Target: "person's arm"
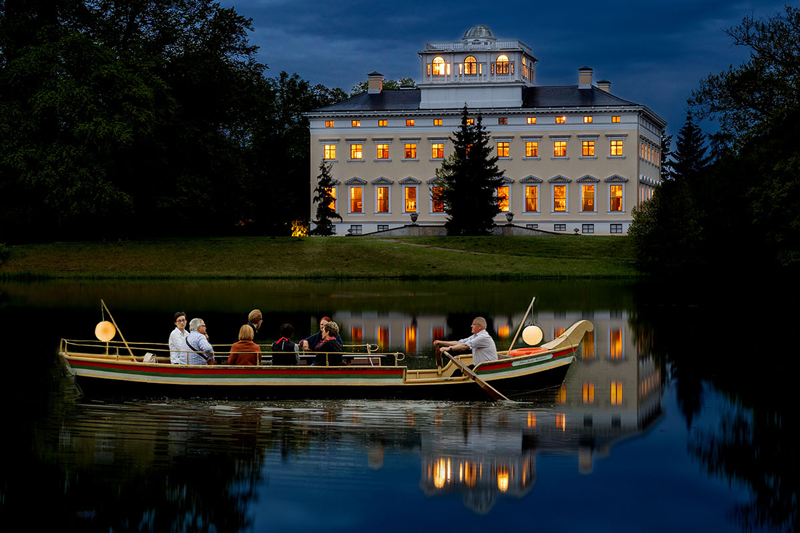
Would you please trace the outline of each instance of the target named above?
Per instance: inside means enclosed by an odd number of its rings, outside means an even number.
[[[440,347],[440,351],[443,353],[448,353],[454,351],[461,351],[470,350],[469,346],[459,341],[449,341],[448,345]]]

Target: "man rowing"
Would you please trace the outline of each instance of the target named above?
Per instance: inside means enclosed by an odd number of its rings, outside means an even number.
[[[445,353],[467,351],[471,351],[473,358],[473,366],[486,361],[498,360],[498,356],[495,343],[486,330],[486,320],[482,317],[476,317],[472,322],[471,328],[472,332],[471,336],[457,341],[435,340],[433,345],[438,348],[437,355],[437,366],[441,366],[441,354]]]

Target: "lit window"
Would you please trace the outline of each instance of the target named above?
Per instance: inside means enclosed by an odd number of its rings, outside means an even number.
[[[623,395],[622,382],[611,382],[610,387],[610,399],[611,405],[621,405],[622,403]]]
[[[501,55],[497,57],[496,66],[496,74],[509,74],[509,58],[505,55]]]
[[[498,118],[498,124],[501,125],[506,125],[508,124],[508,120],[507,117],[502,117]]]
[[[405,328],[405,335],[404,333],[405,341],[405,354],[415,354],[417,350],[417,330],[416,326],[412,325]]]
[[[559,336],[565,332],[567,327],[563,326],[559,326],[561,327],[554,327],[553,332],[554,330],[553,337],[555,338]]]
[[[609,359],[621,359],[623,356],[623,339],[622,332],[621,328],[612,328],[610,332],[609,347]]]
[[[582,211],[594,211],[595,201],[595,185],[582,185],[581,190],[582,188]]]
[[[464,73],[467,75],[473,75],[477,74],[477,61],[475,57],[470,56],[465,59],[464,64]]]
[[[433,72],[432,72],[434,76],[445,76],[445,62],[443,58],[439,56],[434,58],[432,63],[433,67]]]
[[[565,185],[557,185],[553,187],[554,196],[554,211],[561,212],[566,212],[566,197],[567,191]]]
[[[328,144],[324,145],[324,159],[328,160],[332,160],[336,158],[336,145],[332,144]]]
[[[567,141],[554,141],[554,157],[566,157],[567,153]]]
[[[415,124],[415,120],[413,119],[407,119],[406,122],[406,126],[414,126]]]
[[[610,233],[613,234],[622,234],[622,224],[611,224],[610,227]]]
[[[525,142],[526,157],[538,157],[538,141]]]
[[[502,212],[509,212],[509,187],[507,186],[497,187],[498,208]]]
[[[381,186],[382,187],[377,187],[376,192],[377,207],[376,211],[379,213],[389,213],[389,188]]]
[[[527,124],[536,124],[537,122],[537,118],[535,117],[527,117]]]
[[[389,145],[387,144],[378,144],[377,147],[377,159],[388,159],[389,157]]]
[[[469,125],[474,125],[475,121],[475,119],[473,118],[469,118],[466,120],[466,124]]]
[[[621,117],[619,116],[612,116],[612,123],[620,123],[621,121]]]
[[[326,128],[330,128],[334,127],[334,121],[330,120],[331,121],[325,121],[325,126]]]
[[[510,142],[497,142],[497,153],[498,157],[509,157],[510,149]]]
[[[623,156],[623,140],[611,140],[610,143],[611,156]]]
[[[610,211],[618,212],[622,212],[623,198],[623,185],[610,185]]]
[[[417,187],[405,187],[404,191],[405,197],[405,202],[404,204],[405,208],[405,212],[417,212]]]
[[[557,116],[559,117],[555,117],[555,123],[558,124],[564,124],[566,121],[566,116]]]
[[[443,120],[441,119],[433,119],[433,125],[436,126],[442,126],[443,122]]]
[[[350,213],[363,213],[363,208],[362,203],[363,189],[362,187],[350,187]]]
[[[416,159],[416,153],[417,145],[412,143],[407,143],[409,144],[405,144],[405,149],[404,151],[406,160],[407,159]]]
[[[444,212],[444,202],[442,197],[443,187],[432,187],[432,208],[433,212],[438,213]]]
[[[585,234],[593,234],[594,232],[594,224],[582,224],[582,233]]]
[[[443,150],[444,144],[440,143],[436,143],[432,144],[432,153],[431,157],[434,159],[442,159],[443,157]]]
[[[591,116],[584,116],[583,118],[583,122],[586,123],[593,123],[593,117]]]
[[[360,144],[353,144],[349,146],[351,150],[350,158],[353,159],[362,159],[363,155],[363,146]]]
[[[387,125],[387,121],[386,119],[382,119],[378,121],[378,126],[381,127],[386,127]]]
[[[595,141],[582,141],[582,156],[595,156]]]
[[[554,231],[566,231],[566,224],[554,224]]]
[[[336,188],[334,187],[330,187],[332,188],[327,188],[326,190],[330,198],[329,206],[331,210],[336,211]]]
[[[361,124],[360,120],[352,120],[351,123],[351,127],[360,127],[361,125]]]
[[[584,404],[589,404],[594,403],[595,387],[594,383],[584,382],[582,388],[582,396]]]
[[[538,211],[538,186],[525,186],[525,211]]]
[[[353,344],[361,344],[363,341],[363,328],[361,327],[351,326],[350,336]]]

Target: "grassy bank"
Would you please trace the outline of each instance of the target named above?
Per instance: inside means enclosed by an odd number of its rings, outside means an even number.
[[[336,278],[340,279],[379,278],[423,279],[488,278],[500,279],[541,278],[623,278],[636,276],[637,272],[632,265],[627,237],[540,236],[533,237],[411,237],[384,239],[366,237],[300,238],[251,237],[167,239],[149,241],[60,243],[8,246],[8,257],[0,265],[0,277],[7,279],[66,278],[122,279],[127,278],[262,278],[293,279]]]

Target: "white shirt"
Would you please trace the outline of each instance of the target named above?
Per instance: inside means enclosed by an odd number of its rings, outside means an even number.
[[[189,332],[185,330],[181,331],[177,326],[171,333],[169,338],[170,360],[171,364],[186,364],[188,347],[185,342],[185,338],[189,336]]]
[[[486,330],[481,331],[467,338],[458,341],[468,346],[472,352],[473,358],[473,364],[477,365],[482,362],[494,360],[498,359],[495,343]]]

